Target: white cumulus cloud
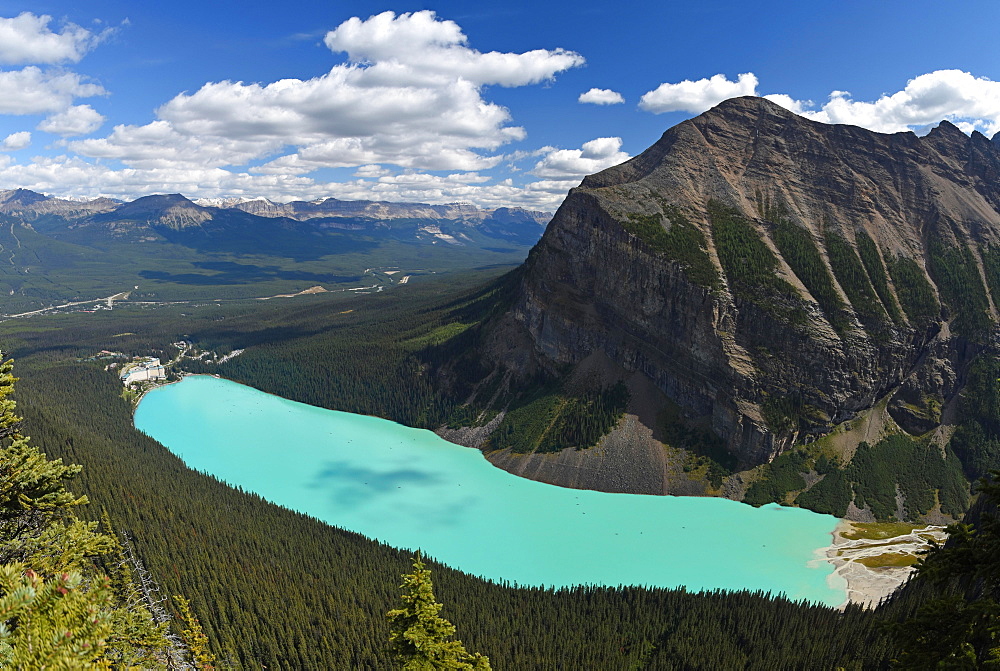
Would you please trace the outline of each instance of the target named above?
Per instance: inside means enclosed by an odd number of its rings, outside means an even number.
[[[398,202],[424,202],[436,204],[472,202],[482,207],[518,206],[536,210],[554,210],[573,183],[557,189],[537,187],[537,183],[521,187],[513,185],[509,179],[494,183],[486,176],[467,173],[456,173],[444,176],[418,172],[357,179],[341,182],[324,182],[305,176],[287,175],[255,175],[218,168],[175,168],[171,167],[115,169],[104,164],[95,164],[73,156],[41,157],[28,164],[14,164],[6,155],[0,155],[0,188],[24,187],[41,192],[58,194],[63,197],[84,198],[107,196],[133,199],[144,195],[179,192],[193,198],[246,197],[266,197],[277,202],[333,197],[352,200],[384,200]]]
[[[88,82],[80,74],[59,70],[43,70],[35,66],[30,66],[20,70],[0,71],[0,114],[15,114],[19,115],[58,112],[70,106],[75,98],[104,95],[106,91],[100,85]]]
[[[400,14],[385,12],[367,19],[353,18],[326,34],[325,42],[332,50],[346,52],[350,61],[333,66],[328,73],[309,79],[288,78],[270,83],[210,82],[195,92],[180,94],[157,109],[157,120],[145,126],[117,126],[109,137],[72,143],[71,149],[87,157],[117,159],[132,167],[196,165],[243,165],[250,161],[275,157],[251,171],[259,175],[302,175],[321,168],[390,164],[413,170],[482,170],[496,165],[503,157],[488,154],[506,143],[526,137],[523,128],[512,125],[509,110],[483,98],[484,85],[522,86],[552,79],[560,71],[583,64],[581,55],[559,49],[520,53],[480,52],[467,45],[467,38],[455,22],[440,19],[431,11]]]
[[[807,114],[809,108],[813,105],[812,101],[807,101],[797,100],[786,94],[768,94],[763,97],[791,111],[796,114],[803,115]]]
[[[531,173],[539,177],[560,180],[572,181],[574,186],[585,176],[621,163],[630,158],[630,154],[620,151],[622,140],[618,137],[604,137],[585,142],[580,149],[552,149],[536,164]]]
[[[72,136],[83,135],[94,132],[104,123],[105,117],[88,105],[76,105],[68,108],[61,112],[50,116],[38,124],[37,129],[43,131],[66,137]]]
[[[151,194],[179,192],[192,197],[236,196],[299,197],[313,198],[321,195],[314,180],[291,176],[253,176],[213,167],[193,168],[131,168],[117,169],[106,164],[96,164],[74,156],[38,157],[30,163],[22,164],[9,163],[0,170],[0,188],[22,187],[66,197],[83,198],[102,196],[133,198]]]
[[[718,74],[708,78],[697,80],[687,80],[677,83],[664,83],[655,89],[644,94],[640,99],[639,106],[643,110],[658,114],[667,112],[680,111],[697,114],[706,111],[724,100],[734,97],[756,95],[757,77],[752,73],[739,74],[736,81],[730,81],[724,74]]]
[[[625,102],[624,97],[618,92],[608,89],[592,88],[586,92],[581,94],[578,98],[578,102],[601,105],[605,105],[620,104]]]
[[[367,164],[358,167],[354,174],[355,177],[364,178],[375,178],[385,176],[392,174],[391,171],[377,164]]]
[[[69,143],[69,148],[80,155],[95,158],[121,160],[131,167],[143,169],[182,169],[216,168],[229,165],[239,165],[276,150],[281,143],[273,140],[233,139],[216,136],[200,136],[181,133],[165,121],[159,120],[143,126],[117,125],[108,137],[77,140]]]
[[[936,123],[944,119],[951,120],[968,132],[975,129],[991,134],[1000,131],[1000,83],[984,77],[977,77],[968,72],[951,69],[926,73],[909,80],[902,90],[883,96],[873,101],[855,101],[847,91],[833,91],[825,104],[818,110],[804,109],[804,115],[820,122],[851,124],[882,132],[896,132]]]
[[[476,51],[458,25],[427,11],[399,14],[387,12],[365,19],[354,18],[326,33],[325,44],[337,54],[328,72],[311,78],[287,78],[269,82],[215,81],[174,97],[157,109],[154,121],[143,125],[119,124],[101,136],[65,141],[67,155],[40,157],[22,165],[10,157],[0,157],[0,185],[16,185],[71,197],[111,196],[132,198],[153,193],[180,192],[192,197],[267,197],[277,201],[328,196],[442,203],[468,200],[483,206],[517,205],[552,210],[578,176],[626,158],[618,138],[597,139],[563,157],[553,148],[504,156],[496,150],[527,135],[514,123],[509,110],[488,98],[488,86],[522,86],[551,81],[559,72],[584,64],[583,56],[563,49],[537,49],[519,53]],[[93,132],[106,119],[89,105],[74,104],[77,98],[105,94],[104,89],[72,72],[28,66],[18,72],[0,72],[0,112],[48,114],[37,129],[69,137]],[[518,186],[484,172],[523,154],[542,157],[542,172],[558,172],[567,187]],[[355,168],[353,179],[340,183],[324,181],[320,169]]]
[[[0,144],[0,151],[14,151],[26,148],[31,144],[31,133],[26,131],[11,133]]]
[[[487,177],[458,174],[443,176],[424,173],[406,173],[401,175],[385,176],[373,181],[361,180],[317,186],[320,190],[325,189],[324,195],[332,195],[338,198],[358,200],[369,199],[403,202],[424,202],[434,204],[443,204],[459,202],[471,202],[486,208],[518,206],[528,209],[553,211],[571,187],[554,194],[544,190],[514,186],[509,179],[490,184]]]
[[[65,24],[60,32],[53,32],[49,26],[53,17],[46,15],[36,15],[30,12],[24,12],[13,18],[0,17],[0,63],[14,65],[30,63],[37,64],[51,64],[80,61],[83,56],[98,43],[106,33],[97,34],[72,23]]]
[[[414,68],[424,73],[463,79],[478,84],[498,84],[504,86],[522,86],[552,79],[556,73],[584,64],[585,60],[580,54],[562,49],[548,50],[540,49],[522,53],[480,52],[467,46],[468,39],[454,21],[439,19],[432,10],[399,14],[387,11],[364,20],[353,17],[325,35],[325,43],[333,52],[346,52],[353,63],[382,64],[385,75],[391,76],[394,63],[406,69]]]
[[[855,100],[849,92],[842,90],[831,91],[826,102],[818,106],[810,100],[800,100],[786,93],[772,93],[762,96],[791,111],[822,123],[857,125],[874,131],[890,133],[924,128],[947,119],[969,134],[975,129],[989,135],[1000,132],[1000,82],[957,69],[931,71],[910,79],[901,90],[881,96],[875,100]],[[674,84],[665,83],[641,97],[640,108],[652,112],[683,111],[691,113],[700,113],[727,98],[745,95],[757,95],[758,78],[752,73],[744,73],[734,83],[721,74],[705,79]]]

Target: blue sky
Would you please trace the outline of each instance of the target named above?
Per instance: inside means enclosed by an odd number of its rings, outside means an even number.
[[[0,188],[24,187],[63,197],[128,197],[177,191],[194,198],[259,197],[283,200],[327,197],[442,202],[467,201],[490,207],[509,205],[552,210],[581,177],[643,151],[667,128],[736,94],[770,95],[779,104],[823,122],[852,123],[883,132],[925,129],[944,118],[991,135],[1000,129],[1000,50],[996,48],[1000,8],[997,3],[865,2],[451,2],[392,4],[361,2],[204,2],[140,3],[111,0],[22,4],[0,1]]]

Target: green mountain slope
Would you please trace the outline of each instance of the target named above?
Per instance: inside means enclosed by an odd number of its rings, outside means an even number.
[[[205,346],[246,345],[265,350],[273,344],[306,355],[385,350],[388,360],[406,361],[413,347],[435,342],[450,313],[469,315],[479,291],[456,297],[455,287],[427,284],[416,297],[397,292],[351,300],[320,296],[285,305],[205,306],[202,312],[168,308],[87,315],[46,316],[0,323],[0,339],[14,347],[22,380],[17,393],[33,439],[47,452],[85,466],[75,488],[90,495],[94,512],[105,507],[116,526],[131,533],[144,562],[167,593],[181,592],[189,596],[221,661],[242,668],[389,668],[387,611],[396,605],[400,575],[409,571],[409,559],[395,550],[274,506],[191,471],[164,448],[132,428],[130,410],[114,375],[103,370],[103,362],[83,360],[103,348],[155,353],[185,333]],[[842,614],[824,607],[808,607],[748,594],[696,595],[666,590],[591,588],[552,591],[491,584],[443,567],[434,567],[436,592],[467,648],[487,654],[497,669],[724,668],[883,666],[892,649],[868,613],[853,608]],[[349,407],[392,383],[406,391],[418,391],[419,369],[402,378],[389,366],[380,379],[364,357],[342,356],[319,376],[335,370],[344,383],[326,399]],[[260,377],[295,379],[298,373],[278,361]],[[386,314],[394,315],[402,329],[371,329]],[[417,415],[426,410],[427,396],[404,411]],[[259,367],[272,359],[257,358]]]
[[[998,461],[997,434],[982,420],[969,384],[994,392],[976,370],[998,356],[997,251],[1000,247],[1000,145],[977,133],[968,136],[946,121],[922,138],[910,133],[882,134],[851,126],[823,124],[800,117],[763,98],[735,98],[668,130],[653,146],[631,160],[588,177],[569,194],[516,277],[511,278],[501,312],[455,339],[448,357],[435,357],[438,386],[466,407],[452,418],[449,438],[483,449],[494,464],[517,474],[557,484],[631,493],[721,495],[741,500],[795,502],[863,520],[900,518],[940,522],[957,518],[969,503],[970,482]],[[570,426],[561,411],[620,383],[629,391],[623,412],[598,411],[607,439],[554,434],[550,427]]]

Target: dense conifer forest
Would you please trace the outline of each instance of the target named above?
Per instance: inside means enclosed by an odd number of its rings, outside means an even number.
[[[897,434],[887,436],[874,445],[862,441],[849,464],[843,465],[821,453],[802,447],[784,453],[762,469],[761,477],[747,491],[744,501],[756,505],[774,502],[796,504],[816,511],[843,517],[852,499],[860,507],[867,507],[878,520],[916,519],[921,515],[926,515],[938,502],[945,514],[960,517],[969,505],[969,487],[960,461],[950,446],[942,452],[940,447],[928,441]],[[803,474],[815,472],[821,479],[808,489]],[[897,499],[901,493],[905,502],[900,511]]]
[[[438,426],[463,407],[431,385],[427,370],[463,350],[480,323],[498,310],[517,275],[486,283],[499,269],[368,296],[312,296],[284,302],[206,303],[173,306],[116,308],[114,312],[44,316],[0,323],[0,339],[17,358],[19,411],[25,416],[24,431],[48,456],[84,466],[72,486],[92,502],[78,514],[95,520],[106,510],[109,525],[127,537],[163,594],[186,594],[221,668],[392,668],[388,611],[398,604],[401,577],[411,571],[408,554],[279,507],[191,470],[163,447],[131,426],[132,403],[101,350],[170,359],[189,346],[181,366],[195,372],[215,372],[294,399],[318,405],[384,416],[418,426]],[[586,586],[558,590],[491,583],[432,562],[436,595],[466,648],[487,655],[494,669],[551,669],[888,668],[900,649],[885,623],[910,616],[930,592],[928,587],[911,588],[875,613],[850,606],[844,612],[761,594]],[[847,485],[862,493],[874,507],[893,503],[881,486],[882,467],[845,466],[808,452],[792,451],[775,461],[747,496],[756,502],[782,500],[799,489],[802,471],[812,469],[824,477],[799,497],[815,508],[840,513]],[[983,363],[974,369],[955,446],[970,477],[992,468],[997,367]],[[946,504],[949,483],[962,480],[957,456],[925,455],[927,445],[901,437],[876,453],[893,455],[894,468],[912,462],[916,489],[906,500],[923,509],[938,495]],[[580,434],[574,442],[586,443],[622,410],[627,391],[614,387],[573,397],[556,388],[550,392]],[[181,624],[186,600],[165,604]],[[573,420],[596,408],[594,426]],[[941,462],[936,471],[923,468],[931,456]],[[221,364],[213,362],[240,349],[247,350]]]
[[[401,576],[409,572],[410,558],[404,553],[284,509],[188,469],[166,449],[131,426],[131,406],[114,374],[92,356],[103,349],[164,356],[180,338],[220,352],[253,345],[252,349],[219,367],[229,376],[271,381],[260,385],[304,400],[426,422],[450,409],[422,387],[420,363],[413,352],[437,340],[450,315],[469,309],[483,293],[473,289],[482,276],[417,287],[417,291],[344,299],[318,297],[285,304],[181,307],[90,315],[62,315],[3,323],[0,334],[18,358],[18,398],[28,432],[45,453],[85,467],[73,486],[90,497],[89,516],[105,509],[113,525],[134,539],[134,547],[165,594],[185,593],[222,668],[391,668],[387,612],[398,603]],[[495,669],[551,669],[886,668],[895,652],[890,638],[871,613],[852,607],[843,612],[751,593],[690,594],[683,590],[581,587],[557,590],[499,585],[433,563],[436,594],[466,647],[488,656]]]

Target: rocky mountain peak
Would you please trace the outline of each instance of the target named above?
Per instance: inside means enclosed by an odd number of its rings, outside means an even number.
[[[984,144],[945,120],[924,138],[909,132],[888,134],[807,120],[765,99],[746,97],[727,101],[666,131],[649,149],[622,164],[588,177],[565,200],[527,262],[517,299],[498,325],[486,355],[499,367],[525,375],[564,375],[598,356],[618,366],[622,375],[642,376],[693,419],[710,428],[745,466],[767,462],[795,443],[815,437],[885,400],[895,422],[916,435],[934,428],[943,408],[956,401],[970,357],[995,340],[1000,293],[1000,149],[997,138]]]
[[[668,130],[654,146],[629,161],[583,180],[582,189],[613,189],[631,193],[639,203],[652,191],[668,194],[671,201],[704,217],[706,203],[713,199],[733,206],[748,216],[756,216],[761,198],[786,210],[785,215],[817,236],[824,221],[850,239],[856,224],[900,251],[919,246],[925,225],[933,226],[946,239],[954,236],[949,222],[982,220],[999,225],[1000,182],[992,178],[1000,164],[998,145],[974,143],[979,148],[970,155],[972,139],[946,120],[922,139],[910,132],[885,134],[847,125],[829,125],[805,119],[763,98],[736,98]],[[993,241],[995,226],[979,231]]]
[[[142,197],[122,205],[109,214],[117,220],[125,220],[152,225],[161,225],[173,228],[181,228],[198,225],[212,218],[212,210],[198,205],[180,194],[159,194]]]
[[[969,137],[965,133],[954,124],[947,120],[942,120],[939,124],[930,131],[926,137],[932,137],[939,136],[957,138],[955,139],[963,138],[968,141]]]
[[[14,190],[0,191],[0,203],[9,204],[28,205],[49,199],[48,197],[36,192],[25,189],[19,188]]]
[[[127,205],[137,210],[146,208],[153,209],[177,206],[185,206],[200,207],[192,201],[179,193],[171,194],[157,194],[141,197]]]
[[[974,139],[967,135],[959,128],[947,120],[943,120],[926,135],[920,139],[920,146],[926,151],[935,151],[944,157],[954,160],[960,157],[964,152],[968,151],[969,146],[973,143]]]
[[[795,114],[789,110],[766,98],[755,96],[741,96],[728,99],[721,102],[701,115],[703,119],[724,118],[733,122],[739,119],[744,119],[751,123],[755,123],[763,116],[770,116],[790,122],[810,122],[805,118]]]
[[[31,220],[43,215],[52,215],[72,219],[109,211],[115,209],[120,203],[107,198],[99,198],[87,200],[74,200],[49,197],[27,189],[0,191],[0,212],[25,218]]]

